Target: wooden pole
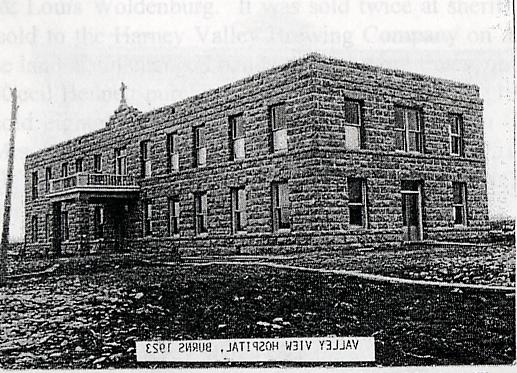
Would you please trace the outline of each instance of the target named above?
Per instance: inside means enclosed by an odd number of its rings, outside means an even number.
[[[12,181],[13,183],[13,170],[15,146],[15,141],[16,119],[18,106],[17,105],[17,91],[14,87],[11,91],[12,104],[10,128],[10,135],[9,146],[8,161],[6,185],[3,219],[3,227],[0,245],[0,285],[5,285],[7,273],[7,250],[9,242],[10,213],[11,209]]]

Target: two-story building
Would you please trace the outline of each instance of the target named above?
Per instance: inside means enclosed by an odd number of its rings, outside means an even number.
[[[481,98],[477,86],[417,74],[354,63],[312,54],[303,58],[167,106],[145,113],[127,105],[123,94],[119,107],[104,127],[94,132],[29,155],[25,162],[26,222],[26,247],[43,252],[63,253],[126,249],[142,250],[147,252],[179,250],[246,252],[263,253],[384,246],[423,240],[454,240],[485,236],[488,228],[487,198]]]

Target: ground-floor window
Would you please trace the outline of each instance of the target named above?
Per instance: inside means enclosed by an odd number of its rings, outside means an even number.
[[[152,202],[153,201],[147,200],[143,202],[143,234],[144,236],[148,236],[152,235],[152,227],[153,209]]]
[[[285,181],[280,182],[276,182],[272,184],[273,217],[273,228],[275,231],[280,230],[284,230],[290,229],[291,225],[290,218],[290,204],[288,183]]]
[[[94,238],[98,239],[104,237],[104,208],[101,206],[96,206],[94,209],[93,223],[94,229]]]
[[[454,224],[459,225],[467,225],[467,216],[466,193],[466,184],[461,182],[453,182],[453,216]]]
[[[31,221],[31,242],[33,243],[37,242],[38,236],[38,219],[36,215],[33,215]]]
[[[207,228],[207,195],[206,191],[201,193],[195,193],[194,196],[195,223],[195,230],[196,234],[200,234],[207,233],[208,229]]]
[[[239,187],[231,189],[232,209],[232,221],[233,233],[245,232],[247,227],[246,199],[246,192],[245,187]]]
[[[48,214],[46,214],[45,217],[45,239],[47,242],[50,241],[51,237],[52,225],[52,215]]]
[[[63,211],[61,214],[61,237],[62,241],[68,241],[69,239],[69,216],[68,211]]]
[[[366,180],[361,178],[347,178],[348,194],[349,223],[350,227],[367,227],[367,215]]]
[[[180,205],[178,197],[169,197],[168,202],[168,216],[169,214],[168,230],[169,236],[175,236],[179,234],[179,223]]]

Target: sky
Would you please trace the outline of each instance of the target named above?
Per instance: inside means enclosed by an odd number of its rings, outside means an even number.
[[[143,111],[163,106],[314,52],[351,61],[405,70],[479,85],[484,104],[484,122],[489,212],[492,219],[515,216],[513,87],[512,16],[510,0],[174,0],[0,0],[0,206],[3,212],[10,118],[10,87],[17,86],[19,103],[17,129],[11,226],[11,240],[23,240],[24,178],[23,164],[26,154],[103,127],[119,103],[121,81],[128,86],[126,94],[128,103]]]

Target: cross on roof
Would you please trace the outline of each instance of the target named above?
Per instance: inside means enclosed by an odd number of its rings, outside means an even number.
[[[124,107],[128,105],[127,104],[125,96],[125,92],[127,88],[127,86],[123,83],[125,82],[121,82],[121,86],[120,88],[121,94],[120,107]]]

